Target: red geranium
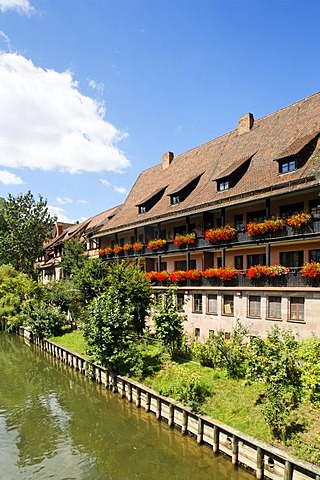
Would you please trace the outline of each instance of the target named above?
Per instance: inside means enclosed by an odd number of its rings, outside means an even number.
[[[178,283],[184,281],[186,276],[186,272],[185,271],[177,270],[179,271],[175,271],[171,272],[170,277],[171,281],[174,283]]]
[[[192,233],[188,233],[183,235],[178,235],[174,238],[173,243],[178,246],[181,246],[195,243],[196,235],[193,231]]]
[[[205,231],[204,236],[205,239],[212,243],[215,243],[221,241],[228,241],[234,239],[237,234],[237,230],[233,227],[229,225],[226,226],[214,229],[209,229]]]
[[[199,270],[195,269],[190,269],[185,272],[185,276],[187,279],[194,280],[198,281],[201,277],[202,274]]]

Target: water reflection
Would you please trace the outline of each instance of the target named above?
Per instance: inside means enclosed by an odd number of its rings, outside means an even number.
[[[26,479],[39,479],[72,480],[111,479],[122,480],[141,479],[156,480],[167,478],[174,480],[189,479],[210,480],[248,480],[253,477],[241,470],[235,470],[230,463],[221,457],[214,459],[210,448],[199,447],[193,439],[182,436],[156,420],[154,416],[145,412],[75,372],[46,353],[36,352],[22,344],[18,337],[0,334],[0,477],[7,480]]]

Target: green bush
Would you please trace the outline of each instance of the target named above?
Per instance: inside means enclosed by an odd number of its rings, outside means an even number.
[[[66,321],[66,317],[60,307],[45,304],[44,302],[30,302],[24,306],[22,315],[24,319],[24,324],[30,327],[33,333],[37,334],[40,338],[48,337],[60,334]]]

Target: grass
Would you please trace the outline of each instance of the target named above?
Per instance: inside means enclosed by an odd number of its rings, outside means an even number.
[[[269,428],[264,420],[257,401],[261,392],[261,387],[259,383],[247,385],[244,380],[229,379],[224,371],[201,366],[193,362],[176,362],[166,361],[162,369],[154,374],[143,379],[144,384],[159,392],[168,391],[181,381],[181,369],[186,372],[184,376],[197,378],[201,377],[201,381],[209,395],[202,407],[204,413],[242,432],[283,449],[301,459],[320,465],[320,423],[319,408],[308,404],[301,404],[297,412],[297,418],[302,426],[301,431],[297,433],[285,444],[274,441]],[[87,347],[81,331],[72,331],[68,329],[61,336],[51,337],[51,340],[72,351],[85,356]]]
[[[86,353],[87,349],[87,344],[85,340],[81,331],[77,330],[71,330],[70,328],[66,328],[60,336],[51,337],[48,339],[70,350],[83,356],[88,357]]]

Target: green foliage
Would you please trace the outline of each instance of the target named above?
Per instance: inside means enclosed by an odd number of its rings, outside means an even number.
[[[55,218],[52,217],[48,211],[47,202],[40,194],[37,202],[30,191],[26,194],[13,197],[10,193],[7,200],[2,199],[0,207],[0,264],[12,264],[15,269],[21,272],[29,274],[33,274],[33,265],[35,260],[43,250],[43,242],[48,239],[53,227]]]
[[[186,321],[186,316],[177,310],[175,303],[175,288],[169,288],[159,295],[152,317],[154,325],[156,337],[161,340],[168,350],[171,357],[180,350],[182,346],[184,329],[183,328],[183,322]]]
[[[320,403],[320,338],[313,336],[299,344],[298,353],[298,357],[301,368],[301,380],[304,391],[305,398],[313,403]]]
[[[284,440],[290,435],[290,431],[295,427],[294,411],[299,405],[301,398],[301,370],[297,361],[298,343],[291,331],[281,330],[275,326],[268,334],[264,341],[258,338],[253,340],[250,346],[247,367],[247,376],[250,381],[261,380],[264,384],[264,393],[261,398],[263,415],[273,434],[277,438]]]
[[[93,300],[88,308],[89,318],[84,327],[84,334],[89,346],[89,353],[104,366],[118,373],[127,373],[133,365],[134,349],[135,345],[133,333],[133,308],[128,298],[124,303],[119,297],[116,289],[110,288],[105,293]]]
[[[76,269],[74,274],[72,278],[74,287],[78,290],[82,304],[86,304],[99,295],[104,292],[107,286],[106,267],[106,263],[99,258],[94,259],[88,258],[84,263],[81,268]]]
[[[24,304],[34,299],[40,299],[43,295],[43,289],[42,285],[31,279],[24,274],[18,272],[10,265],[0,265],[0,320],[3,329],[11,330],[22,324],[21,312]]]
[[[114,262],[108,266],[107,273],[107,279],[109,287],[116,290],[120,302],[124,303],[129,302],[132,308],[133,322],[134,330],[137,334],[142,335],[145,327],[145,318],[151,303],[152,288],[141,269],[138,263],[122,261]]]
[[[192,353],[199,360],[202,365],[220,368],[225,368],[230,378],[243,378],[245,375],[247,346],[246,339],[249,334],[249,329],[243,325],[237,320],[236,326],[230,335],[230,338],[226,338],[224,332],[220,331],[215,335],[211,336],[204,344],[203,346],[197,343],[193,346]]]
[[[84,267],[85,263],[88,259],[84,254],[86,248],[86,244],[84,240],[79,236],[77,237],[68,239],[64,244],[64,250],[63,255],[61,261],[61,265],[64,278],[67,278],[75,274]]]
[[[59,306],[63,312],[67,313],[69,309],[69,311],[73,314],[77,312],[78,308],[78,304],[80,301],[80,295],[79,291],[75,288],[73,282],[68,279],[67,280],[51,281],[45,288],[46,302],[51,305]]]
[[[30,327],[31,331],[41,338],[60,334],[63,326],[65,323],[66,317],[59,307],[48,305],[42,301],[39,302],[33,301],[27,303],[23,306],[22,315],[24,319],[24,324]]]
[[[203,404],[210,393],[210,391],[208,387],[200,373],[195,371],[189,371],[180,366],[176,366],[175,370],[168,369],[166,370],[157,386],[160,394],[174,398],[186,405],[190,406],[191,409],[196,412],[201,412]]]

